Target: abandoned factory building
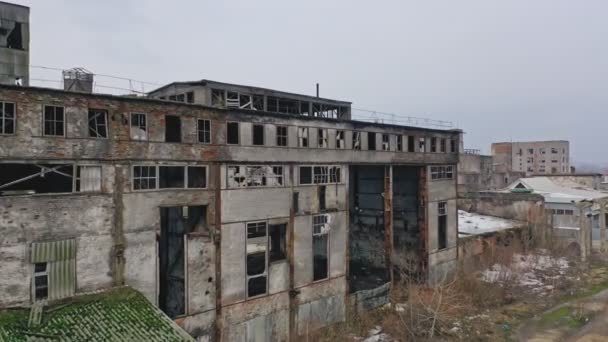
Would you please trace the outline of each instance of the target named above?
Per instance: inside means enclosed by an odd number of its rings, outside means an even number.
[[[392,281],[407,271],[429,281],[438,281],[456,267],[457,247],[456,168],[462,131],[409,127],[351,120],[350,103],[256,88],[204,81],[171,85],[153,92],[150,97],[115,96],[0,84],[0,303],[0,307],[26,307],[38,302],[50,302],[77,294],[127,285],[139,291],[194,337],[235,341],[289,340],[327,324],[344,320],[348,305],[366,308],[386,301]]]

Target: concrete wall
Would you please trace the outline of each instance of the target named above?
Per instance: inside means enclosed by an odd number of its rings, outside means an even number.
[[[0,72],[0,84],[5,84],[14,85],[17,77],[21,78],[24,86],[29,85],[29,47],[30,39],[29,16],[29,8],[28,7],[2,2],[0,5],[0,19],[3,24],[3,28],[14,27],[14,22],[21,23],[22,49],[10,48],[6,45],[7,36],[13,30],[10,29],[0,35]]]
[[[427,167],[428,191],[427,223],[428,249],[428,270],[429,282],[434,283],[439,282],[447,278],[456,269],[457,261],[458,226],[457,203],[457,192],[455,180],[431,180],[430,167]],[[439,249],[438,242],[438,206],[440,202],[447,202],[447,247],[443,249]]]
[[[186,315],[175,320],[194,336],[211,337],[216,326],[224,339],[284,339],[294,333],[303,334],[321,325],[343,320],[345,312],[348,229],[348,166],[354,164],[403,165],[456,165],[459,153],[422,151],[410,152],[395,151],[396,134],[404,136],[404,151],[407,151],[407,136],[427,139],[458,139],[459,132],[250,112],[213,109],[204,106],[90,94],[80,94],[44,89],[0,86],[0,100],[15,102],[17,110],[16,134],[0,137],[0,173],[3,163],[30,163],[51,162],[94,164],[102,165],[101,191],[97,193],[46,194],[0,197],[0,253],[7,276],[0,275],[0,307],[29,304],[32,267],[29,263],[29,245],[35,241],[73,237],[77,238],[77,293],[124,284],[134,287],[154,303],[158,303],[157,238],[160,231],[160,207],[205,205],[207,227],[186,236]],[[288,223],[288,259],[269,264],[268,294],[247,299],[245,269],[246,223],[258,220]],[[207,189],[172,189],[132,190],[133,165],[207,165]],[[437,252],[434,237],[428,236],[430,270],[450,268],[455,258],[456,214],[456,180],[428,182],[428,234],[436,230],[436,201],[449,201],[449,249]],[[284,169],[284,185],[235,189],[228,186],[227,175],[228,165],[281,165]],[[312,249],[312,219],[321,213],[329,218],[329,278],[313,282]],[[299,185],[299,165],[339,165],[342,171],[339,184],[326,185],[326,210],[321,210],[318,199],[319,185]],[[43,136],[42,114],[44,105],[64,105],[66,116],[66,137]],[[388,151],[367,151],[367,134],[362,134],[363,151],[352,150],[353,131],[378,133],[375,139],[381,139],[381,133],[390,134],[392,143]],[[108,110],[108,137],[103,139],[88,137],[88,108]],[[129,114],[147,113],[148,140],[137,141],[130,138]],[[182,143],[165,143],[165,114],[179,115],[182,122]],[[197,143],[196,119],[211,119],[211,144]],[[226,145],[226,121],[240,121],[240,146]],[[265,124],[267,146],[252,146],[252,123]],[[311,133],[309,148],[297,147],[297,127],[308,127]],[[289,147],[276,146],[276,125],[288,126]],[[317,147],[315,134],[318,128],[328,129],[328,148]],[[345,132],[346,149],[336,149],[335,136],[338,129]],[[293,207],[293,195],[299,195],[298,210]]]

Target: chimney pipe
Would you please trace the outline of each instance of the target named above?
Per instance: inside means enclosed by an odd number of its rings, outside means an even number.
[[[316,83],[316,97],[319,97],[319,83]]]

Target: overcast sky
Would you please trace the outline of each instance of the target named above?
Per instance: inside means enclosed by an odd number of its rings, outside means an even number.
[[[82,66],[94,72],[160,83],[182,80],[209,79],[271,88],[313,95],[316,81],[321,84],[321,96],[352,101],[353,107],[452,121],[466,132],[465,147],[488,151],[492,141],[570,139],[573,161],[608,163],[608,0],[555,0],[363,1],[343,0],[261,1],[178,0],[168,1],[120,0],[91,1],[73,0],[14,0],[31,8],[31,64],[56,67]],[[32,78],[50,78],[43,70],[32,69]]]

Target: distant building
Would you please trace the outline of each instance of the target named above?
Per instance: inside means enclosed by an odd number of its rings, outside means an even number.
[[[464,149],[464,153],[460,155],[457,174],[458,184],[458,191],[460,194],[470,192],[486,191],[502,189],[506,187],[514,181],[524,176],[524,172],[510,171],[502,168],[494,162],[493,156],[480,154],[480,151],[475,149]]]
[[[0,84],[21,85],[26,87],[29,83],[29,7],[4,2],[0,2]]]
[[[605,231],[608,217],[608,192],[599,191],[594,188],[599,175],[590,174],[579,176],[541,176],[522,178],[511,184],[508,189],[512,192],[532,192],[543,196],[545,200],[545,207],[550,215],[554,236],[566,240],[573,240],[579,243],[579,247],[584,256],[589,254],[593,244],[600,245],[606,245],[607,241],[606,237],[602,237],[601,231]]]
[[[527,175],[563,174],[570,173],[569,141],[543,141],[521,142],[505,142],[493,143],[491,148],[496,172],[523,172]]]

